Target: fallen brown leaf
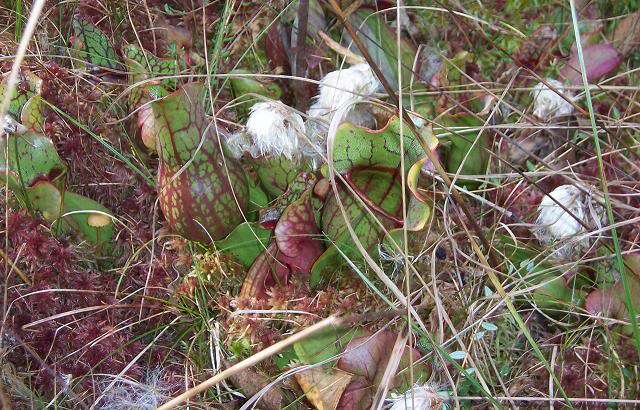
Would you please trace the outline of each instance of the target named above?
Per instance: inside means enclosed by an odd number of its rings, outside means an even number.
[[[295,374],[295,378],[305,394],[308,401],[318,410],[335,410],[344,391],[351,381],[352,375],[339,369],[335,369],[322,367],[316,367]]]

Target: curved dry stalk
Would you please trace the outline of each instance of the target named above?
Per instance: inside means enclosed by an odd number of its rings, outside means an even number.
[[[383,405],[393,378],[396,373],[405,350],[409,336],[409,333],[403,334],[399,333],[397,337],[390,355],[382,377],[379,384],[373,400],[372,409],[381,410]]]
[[[319,31],[318,34],[325,42],[328,47],[345,58],[346,62],[353,65],[363,63],[366,61],[363,58],[357,55],[347,48],[341,45],[334,40],[325,33],[323,31]]]

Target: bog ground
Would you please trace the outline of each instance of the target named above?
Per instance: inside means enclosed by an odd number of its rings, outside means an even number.
[[[44,1],[0,1],[0,141],[2,304],[0,331],[0,401],[2,408],[117,409],[191,408],[332,409],[634,408],[640,405],[640,181],[640,2],[633,0],[440,1],[312,0],[256,2],[242,0]]]

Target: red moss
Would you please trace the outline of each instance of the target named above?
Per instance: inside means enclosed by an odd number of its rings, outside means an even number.
[[[67,188],[104,204],[128,226],[118,234],[117,257],[106,260],[96,260],[95,255],[80,247],[73,237],[55,237],[45,222],[31,216],[25,211],[10,210],[7,226],[9,244],[8,255],[34,283],[31,287],[11,286],[8,300],[12,309],[8,312],[10,330],[16,337],[9,359],[17,368],[35,373],[30,383],[42,393],[49,394],[55,385],[59,390],[64,374],[71,374],[81,384],[76,388],[97,391],[91,373],[116,374],[123,370],[144,347],[138,342],[134,342],[135,336],[160,324],[146,322],[120,330],[120,326],[138,321],[140,297],[123,301],[119,299],[146,286],[149,271],[147,295],[167,297],[167,284],[176,277],[171,262],[177,258],[174,251],[159,245],[152,261],[148,249],[142,247],[152,238],[153,208],[156,192],[122,162],[114,158],[98,141],[63,117],[47,111],[45,121],[45,134],[52,139],[61,158],[68,165]],[[107,113],[96,101],[96,89],[57,64],[51,63],[42,68],[32,67],[43,80],[43,98],[93,130],[102,130],[99,135],[126,155],[132,150],[122,139],[122,129],[105,123],[117,123],[115,114]],[[108,306],[118,303],[130,303],[131,307],[84,312],[48,320],[24,330],[24,325],[56,315],[96,306]],[[126,374],[137,379],[142,373],[139,366],[133,366]],[[121,269],[111,271],[112,267],[124,267],[128,260],[132,267],[120,278]],[[129,261],[137,249],[143,249],[136,259]],[[117,287],[120,291],[119,298],[114,297]]]

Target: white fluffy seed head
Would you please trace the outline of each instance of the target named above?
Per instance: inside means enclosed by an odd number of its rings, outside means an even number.
[[[248,150],[253,157],[282,155],[291,160],[297,159],[302,156],[302,148],[305,142],[304,131],[304,123],[302,117],[290,108],[281,103],[273,101],[256,103],[252,108],[247,122],[245,131],[252,141]]]
[[[243,131],[239,131],[226,135],[224,139],[225,146],[227,149],[227,154],[236,159],[240,159],[244,153],[252,150],[253,145],[250,136]]]
[[[543,238],[546,242],[565,239],[580,233],[583,229],[582,225],[572,216],[551,199],[552,197],[566,208],[580,220],[584,219],[584,208],[582,198],[582,192],[576,187],[572,185],[562,185],[553,190],[548,196],[543,197],[538,208],[538,214],[537,224],[543,229],[545,234]]]
[[[576,218],[590,225],[600,227],[603,216],[603,208],[593,200],[590,195],[586,194],[577,187],[572,185],[563,185],[554,189],[549,195],[544,197],[538,207],[538,215],[534,232],[539,241],[544,244],[551,245],[564,241],[586,232],[585,228]],[[560,256],[569,256],[589,245],[589,238],[585,237],[577,243],[567,243],[562,245],[557,249]],[[549,197],[552,197],[571,212],[567,212]]]
[[[423,410],[442,409],[443,399],[434,386],[417,384],[402,395],[392,394],[391,396],[392,404],[389,410]]]
[[[308,112],[309,117],[325,119],[328,123],[336,110],[345,106],[351,106],[363,100],[374,93],[382,86],[369,65],[364,63],[351,66],[350,68],[338,70],[329,73],[320,81],[319,90],[319,94],[316,98],[316,102],[312,105]]]
[[[565,89],[562,83],[553,79],[545,79],[555,90],[553,90],[545,84],[541,82],[536,85],[532,91],[534,99],[534,109],[533,114],[542,120],[549,121],[555,118],[565,116],[572,114],[574,107],[557,93],[564,95],[569,100],[573,99],[572,93]]]
[[[314,103],[307,112],[309,118],[306,123],[307,135],[319,152],[324,152],[324,143],[326,139],[327,127],[336,112],[343,107],[348,107],[344,117],[341,121],[348,121],[360,126],[371,128],[375,125],[375,118],[366,108],[358,107],[357,103],[362,101],[376,92],[381,88],[381,84],[368,64],[362,63],[328,73],[319,83],[319,93]]]

